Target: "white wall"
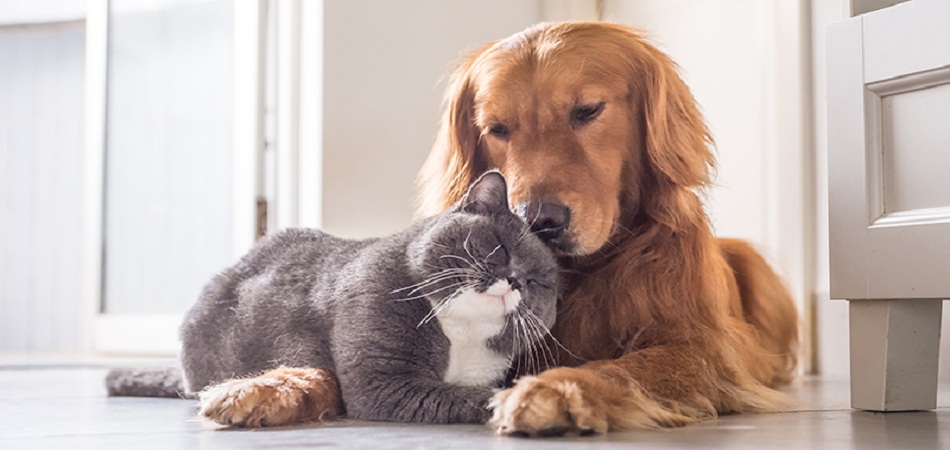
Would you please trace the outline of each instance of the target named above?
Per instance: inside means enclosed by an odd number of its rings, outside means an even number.
[[[437,130],[444,80],[461,52],[483,42],[503,38],[539,21],[541,17],[541,2],[493,0],[475,2],[462,0],[441,1],[326,0],[324,16],[323,198],[322,227],[331,233],[352,237],[382,236],[405,228],[413,219],[416,175],[431,147]]]

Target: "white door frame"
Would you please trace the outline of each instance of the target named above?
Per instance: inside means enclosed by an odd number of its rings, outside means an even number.
[[[323,0],[269,0],[267,5],[273,27],[267,49],[272,55],[273,78],[266,81],[272,92],[271,100],[273,107],[266,113],[274,125],[268,140],[272,142],[274,165],[268,168],[271,196],[268,200],[269,229],[273,231],[288,227],[320,227],[322,219],[323,41]]]
[[[83,290],[81,294],[84,314],[82,318],[83,348],[96,353],[150,355],[175,355],[178,350],[178,328],[182,318],[176,314],[104,314],[102,300],[104,274],[103,267],[104,161],[106,141],[109,7],[109,0],[87,0],[85,145],[83,199]],[[263,190],[262,165],[264,137],[264,116],[263,95],[266,0],[249,1],[234,1],[234,91],[233,226],[233,254],[239,257],[254,244],[257,217],[256,204],[258,196]]]

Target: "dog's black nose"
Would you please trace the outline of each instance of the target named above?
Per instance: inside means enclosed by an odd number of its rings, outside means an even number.
[[[569,226],[571,213],[568,207],[560,204],[552,203],[531,202],[531,203],[519,206],[518,210],[529,225],[531,231],[543,240],[548,241],[554,240],[563,235],[565,231]]]

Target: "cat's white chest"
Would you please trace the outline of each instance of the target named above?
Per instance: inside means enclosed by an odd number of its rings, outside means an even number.
[[[445,382],[471,386],[484,386],[491,385],[504,376],[510,363],[507,357],[496,352],[488,347],[488,340],[501,333],[505,323],[505,313],[506,305],[496,296],[465,291],[452,301],[451,306],[437,316],[443,331],[450,341],[449,359],[447,369],[443,378]]]

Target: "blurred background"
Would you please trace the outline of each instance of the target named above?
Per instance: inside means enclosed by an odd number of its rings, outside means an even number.
[[[850,16],[849,1],[787,0],[240,0],[0,0],[0,362],[81,361],[105,355],[173,356],[177,349],[177,324],[206,281],[246,251],[260,234],[291,226],[319,227],[343,237],[381,236],[402,229],[414,219],[414,179],[435,137],[445,79],[459,55],[483,42],[500,39],[544,20],[605,20],[640,27],[678,63],[708,121],[718,146],[719,173],[706,204],[718,235],[746,238],[761,250],[789,282],[805,321],[804,372],[847,377],[847,303],[828,299],[824,26]]]

